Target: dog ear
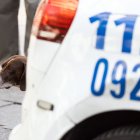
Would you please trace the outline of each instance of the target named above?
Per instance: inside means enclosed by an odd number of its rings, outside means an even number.
[[[19,84],[20,88],[21,91],[25,91],[26,89],[26,65],[24,69],[24,70],[21,76]]]
[[[19,55],[14,55],[10,57],[1,64],[1,67],[4,68],[7,64],[18,56]]]

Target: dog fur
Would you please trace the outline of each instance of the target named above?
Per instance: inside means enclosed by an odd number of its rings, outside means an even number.
[[[1,64],[0,77],[0,89],[5,88],[7,89],[13,86],[17,86],[21,89],[19,90],[25,91],[26,89],[26,61],[27,61],[25,56],[17,55],[13,55],[15,56],[12,56],[5,61]]]

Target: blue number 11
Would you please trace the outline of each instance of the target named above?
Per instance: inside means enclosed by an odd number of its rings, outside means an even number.
[[[137,17],[138,16],[132,15],[128,15],[124,17],[115,21],[114,22],[116,26],[118,26],[122,24],[125,24],[125,28],[124,30],[122,46],[122,52],[129,53],[131,53],[131,48],[133,36],[133,32],[135,25]],[[108,22],[109,16],[110,18],[111,13],[107,12],[103,12],[105,13],[101,13],[90,18],[89,19],[91,23],[95,23],[93,22],[99,21],[99,25],[97,29],[97,33],[96,48],[99,49],[104,49],[104,45],[106,32]]]

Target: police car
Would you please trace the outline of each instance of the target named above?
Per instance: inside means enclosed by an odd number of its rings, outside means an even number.
[[[10,140],[95,140],[140,140],[140,15],[140,1],[136,0],[51,0],[42,0],[39,6],[34,20],[28,56],[27,77],[27,90],[22,109],[22,123],[15,127],[15,128],[10,135]]]

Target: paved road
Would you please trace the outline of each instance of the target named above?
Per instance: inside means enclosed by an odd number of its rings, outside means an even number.
[[[20,103],[21,104],[24,97],[24,95],[25,93],[20,91],[18,88],[14,87],[13,87],[9,89],[4,89],[0,90],[0,140],[8,140],[8,137],[10,132],[13,128],[14,127],[19,123],[20,123],[21,113],[21,107]]]

